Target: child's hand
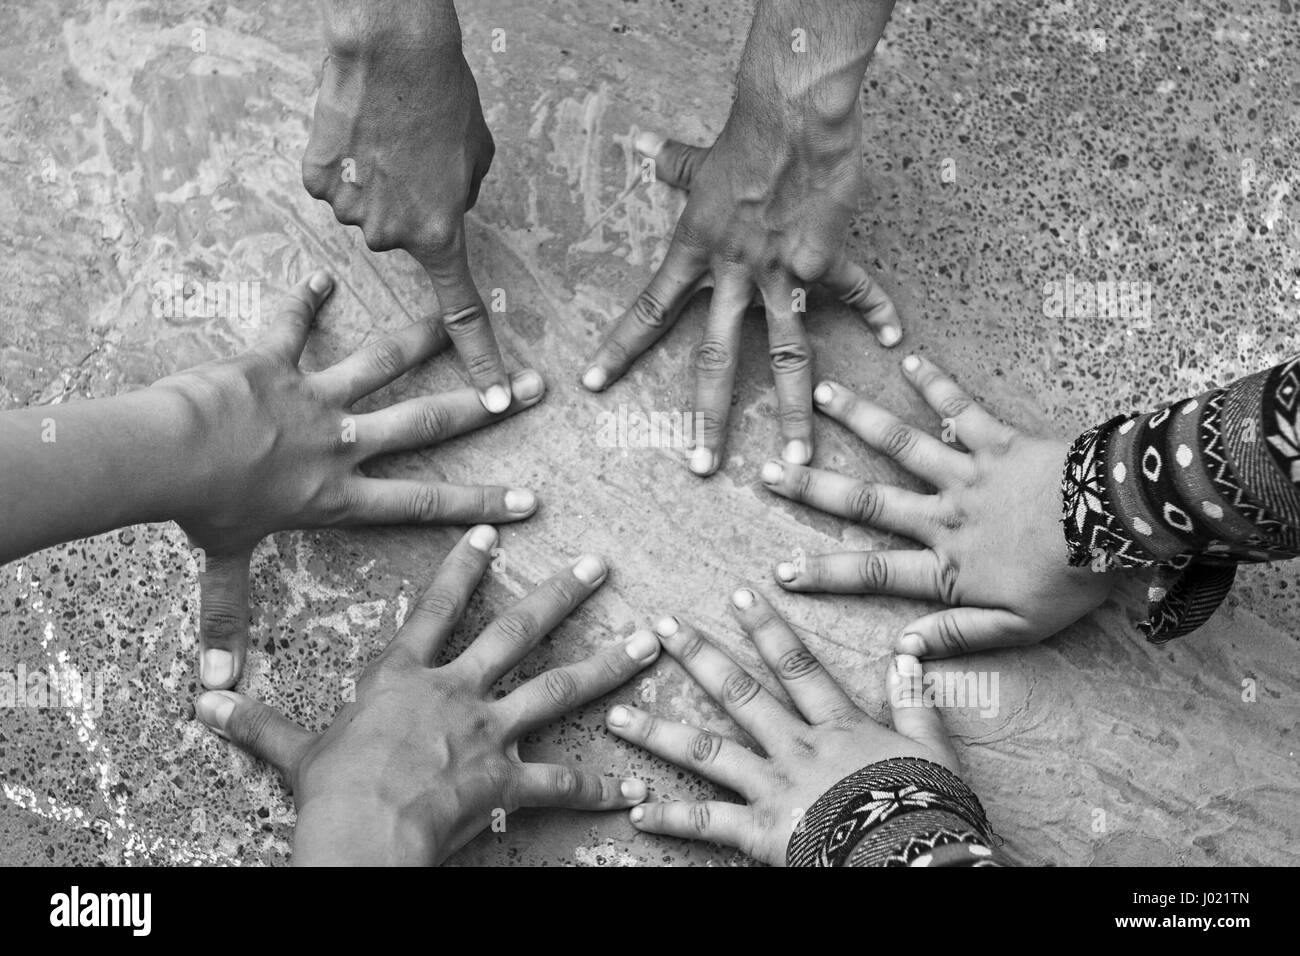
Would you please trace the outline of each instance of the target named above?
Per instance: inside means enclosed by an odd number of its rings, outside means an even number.
[[[1103,604],[1117,581],[1117,572],[1070,566],[1061,521],[1061,478],[1068,449],[1065,443],[1034,438],[996,420],[932,362],[912,356],[903,363],[904,374],[943,421],[945,437],[956,439],[966,450],[924,433],[842,386],[824,382],[814,393],[820,411],[847,427],[869,445],[936,488],[934,495],[863,481],[822,470],[769,461],[761,476],[770,491],[820,510],[916,540],[925,548],[850,552],[812,556],[799,564],[784,561],[776,569],[778,584],[790,591],[897,595],[949,605],[906,626],[896,645],[897,652],[931,659],[1044,640]]]
[[[545,388],[538,373],[526,370],[514,376],[514,401],[502,415],[487,413],[472,388],[413,399],[365,415],[350,412],[352,404],[412,369],[448,344],[446,332],[434,316],[369,345],[324,371],[306,373],[297,367],[317,310],[332,290],[332,279],[322,270],[298,285],[264,341],[245,354],[192,369],[156,382],[154,389],[180,396],[192,436],[179,451],[197,477],[181,514],[172,515],[203,553],[200,631],[202,681],[211,688],[233,687],[243,667],[249,625],[248,580],[252,548],[267,534],[290,529],[394,523],[501,523],[525,519],[536,510],[535,495],[525,490],[366,477],[361,464],[378,455],[423,447],[492,423],[539,401]]]
[[[322,734],[311,734],[266,705],[228,691],[205,693],[196,703],[198,717],[240,747],[276,766],[293,791],[299,815],[294,842],[295,865],[437,864],[503,815],[523,806],[597,810],[627,809],[643,800],[647,791],[640,780],[604,777],[587,763],[578,768],[522,760],[518,740],[624,683],[658,658],[659,642],[645,630],[562,667],[538,673],[506,695],[492,688],[605,581],[607,571],[600,558],[586,555],[545,582],[494,621],[458,656],[449,660],[444,648],[491,560],[496,531],[482,525],[471,530],[453,550],[388,647],[360,676],[355,702],[345,705]]]
[[[734,846],[761,862],[783,866],[792,832],[818,797],[839,780],[872,763],[895,757],[918,757],[958,771],[958,761],[937,708],[922,706],[922,667],[915,658],[898,656],[888,669],[887,686],[894,730],[881,726],[859,708],[764,598],[745,587],[733,595],[734,614],[794,705],[793,709],[763,687],[746,669],[689,625],[667,617],[656,626],[663,647],[757,744],[762,754],[738,742],[669,718],[621,705],[610,710],[606,721],[614,734],[743,797],[743,804],[721,801],[652,801],[631,810],[632,823],[643,831]]]

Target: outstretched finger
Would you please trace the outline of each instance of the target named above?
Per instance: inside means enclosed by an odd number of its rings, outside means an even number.
[[[709,152],[708,148],[685,144],[649,131],[643,131],[637,136],[634,147],[637,151],[654,160],[656,178],[672,186],[689,191],[696,173]]]
[[[772,491],[787,498],[864,525],[907,536],[928,545],[939,525],[938,498],[885,484],[860,481],[829,471],[770,461],[763,466],[761,480]]]
[[[1014,429],[997,420],[959,386],[951,376],[934,363],[920,356],[911,355],[901,363],[904,374],[942,421],[944,440],[951,431],[955,438],[971,450],[1005,443],[1015,436]]]
[[[365,396],[390,383],[444,349],[449,341],[437,317],[429,316],[414,322],[359,349],[330,367],[312,374],[311,380],[321,393],[349,406]]]
[[[797,465],[806,465],[811,461],[813,453],[812,377],[813,373],[812,353],[802,319],[802,313],[795,309],[796,289],[787,278],[764,285],[763,296],[767,318],[770,360],[779,410],[784,460]]]
[[[470,270],[462,222],[450,245],[431,253],[422,253],[418,258],[434,286],[438,298],[441,321],[467,370],[485,408],[492,413],[501,413],[510,405],[510,380],[485,308]]]
[[[268,332],[258,345],[257,349],[296,366],[300,359],[319,310],[333,290],[333,277],[326,271],[322,269],[314,272],[307,278],[298,282],[288,294],[288,301],[281,307]]]
[[[568,809],[600,811],[626,808],[641,803],[647,796],[647,788],[644,782],[633,778],[615,778],[577,770],[567,766],[554,764],[525,763],[519,771],[515,784],[515,797],[520,807],[555,807]]]
[[[636,359],[660,339],[675,322],[705,270],[705,263],[701,253],[675,236],[656,274],[627,311],[619,318],[598,349],[582,379],[583,386],[592,392],[599,392],[622,376]]]
[[[200,609],[199,624],[201,681],[207,688],[218,689],[233,687],[242,672],[246,653],[250,623],[249,596],[249,581],[251,554],[251,549],[227,554],[205,552],[199,577],[200,591]]]
[[[893,725],[896,732],[924,746],[935,754],[937,761],[955,773],[959,771],[959,762],[939,709],[925,699],[923,684],[923,669],[919,659],[909,655],[896,655],[891,662],[887,674],[887,689]]]
[[[896,652],[924,659],[937,659],[1005,647],[1020,646],[1042,639],[1045,635],[1035,633],[1020,616],[1008,610],[974,607],[955,607],[927,615],[907,625],[896,644]]]
[[[316,736],[285,718],[274,708],[231,691],[209,691],[199,697],[195,705],[196,715],[208,726],[255,757],[272,765],[290,782],[301,758]]]
[[[863,267],[845,257],[820,280],[822,284],[845,303],[863,314],[865,320],[883,346],[892,348],[901,341],[903,333],[898,313],[891,299]]]
[[[701,477],[706,477],[716,471],[721,460],[720,452],[725,440],[725,430],[731,407],[736,374],[738,366],[743,318],[749,306],[751,295],[749,286],[727,276],[719,281],[713,292],[703,337],[695,358],[696,378],[694,413],[695,431],[694,435],[695,447],[691,454],[689,465],[692,472]]]

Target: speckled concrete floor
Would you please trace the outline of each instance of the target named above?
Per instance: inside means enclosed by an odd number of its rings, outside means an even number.
[[[1009,420],[1039,431],[1072,432],[1115,411],[1179,396],[1273,362],[1292,349],[1300,294],[1295,148],[1300,141],[1300,27],[1291,2],[963,2],[900,4],[867,80],[869,194],[851,244],[896,294],[912,346],[940,359]],[[687,407],[689,354],[701,319],[698,303],[661,350],[605,396],[578,388],[580,358],[649,274],[681,202],[660,185],[637,191],[587,234],[633,178],[632,124],[707,141],[722,125],[749,7],[681,0],[479,0],[465,5],[466,44],[500,152],[469,227],[476,272],[485,288],[507,288],[513,309],[497,331],[512,359],[544,370],[551,394],[538,411],[437,454],[393,461],[391,470],[530,485],[546,503],[537,519],[503,531],[505,566],[483,590],[471,616],[479,622],[582,549],[612,556],[612,581],[527,666],[573,659],[662,612],[683,610],[753,664],[724,604],[738,580],[766,582],[773,559],[876,539],[764,493],[756,471],[779,444],[761,336],[750,336],[724,473],[702,485],[667,452],[600,448],[597,416],[621,403],[660,411]],[[0,408],[107,395],[250,343],[256,323],[154,319],[152,283],[169,275],[261,282],[264,302],[317,262],[344,274],[308,359],[322,364],[429,307],[421,277],[400,255],[374,255],[302,191],[297,176],[321,54],[313,8],[290,2],[5,0],[0,66]],[[1133,635],[1134,594],[1041,647],[979,660],[1002,675],[1000,716],[951,715],[969,776],[1016,861],[1073,864],[1279,864],[1297,861],[1297,605],[1293,566],[1246,570],[1230,603],[1195,637],[1155,650]],[[0,714],[0,863],[283,863],[291,836],[292,806],[274,775],[228,748],[192,721],[197,595],[192,561],[174,527],[141,527],[52,550],[0,569],[0,671],[61,665],[104,683],[103,714],[25,709]],[[458,532],[407,530],[281,535],[264,543],[254,567],[255,644],[245,688],[314,726],[336,707],[358,666],[385,641]],[[735,852],[637,835],[623,817],[524,811],[459,854],[461,863],[736,864]],[[777,597],[814,649],[878,714],[889,640],[919,610],[911,601]],[[930,424],[886,353],[840,308],[826,304],[812,320],[820,374],[835,376]],[[545,730],[531,751],[648,777],[660,793],[704,792],[705,786],[606,735],[601,703]],[[1068,277],[1151,282],[1151,321],[1045,319],[1043,285]],[[666,662],[653,669],[659,711],[726,729],[726,721]],[[819,460],[870,475],[898,475],[822,423]],[[408,395],[458,378],[447,356],[393,390]],[[492,28],[507,29],[507,53],[488,51]],[[1256,702],[1241,701],[1245,679],[1259,686]]]

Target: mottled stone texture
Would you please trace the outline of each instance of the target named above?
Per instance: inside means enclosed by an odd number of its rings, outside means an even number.
[[[1291,2],[963,2],[900,4],[866,82],[868,192],[850,244],[894,294],[908,325],[907,345],[943,361],[1005,418],[1032,430],[1070,433],[1112,412],[1181,396],[1274,362],[1293,348],[1300,279],[1295,196],[1300,30]],[[751,665],[758,659],[725,611],[727,593],[741,580],[763,588],[873,713],[883,714],[882,678],[891,637],[923,608],[907,601],[782,596],[769,582],[772,561],[882,539],[766,494],[757,470],[780,446],[760,317],[752,319],[723,472],[704,483],[690,476],[674,451],[600,447],[597,415],[619,406],[668,412],[689,407],[689,361],[703,315],[698,301],[659,350],[609,393],[593,397],[576,384],[583,358],[661,256],[681,201],[660,184],[618,199],[638,171],[628,136],[635,125],[706,142],[722,126],[749,5],[657,0],[480,0],[464,4],[466,47],[500,151],[468,228],[476,276],[508,297],[497,332],[512,362],[541,368],[551,388],[543,406],[490,432],[387,465],[395,472],[532,486],[545,503],[535,520],[504,530],[502,565],[478,596],[463,635],[583,549],[611,557],[612,581],[513,678],[580,656],[666,611],[684,612]],[[251,343],[278,293],[318,262],[343,274],[307,358],[320,365],[431,308],[431,293],[401,254],[375,255],[302,190],[298,172],[321,54],[313,4],[33,0],[0,3],[0,407],[108,396]],[[1235,595],[1200,634],[1157,650],[1135,637],[1136,591],[1045,645],[946,665],[999,671],[1002,709],[996,717],[949,715],[969,776],[1015,861],[1069,864],[1296,864],[1297,605],[1293,565],[1245,570]],[[294,814],[278,779],[194,723],[197,594],[193,561],[175,527],[140,527],[51,550],[0,569],[0,670],[63,665],[104,683],[103,714],[23,709],[0,714],[0,863],[284,863]],[[319,727],[423,587],[459,529],[283,534],[263,544],[254,566],[255,645],[244,689]],[[460,863],[737,864],[735,851],[637,835],[623,816],[524,811],[466,848]],[[835,376],[929,427],[935,423],[856,317],[817,299],[811,323],[820,375]],[[525,750],[648,779],[661,795],[707,794],[710,787],[611,738],[601,726],[605,701],[545,729]],[[189,279],[261,282],[262,320],[155,318],[152,285],[179,272]],[[1070,277],[1150,282],[1150,318],[1046,318],[1043,285]],[[728,722],[666,661],[613,699],[653,694],[658,712],[728,730]],[[818,461],[859,474],[907,480],[823,420]],[[406,396],[461,379],[447,355],[390,391]],[[489,52],[495,27],[507,30],[506,52]]]

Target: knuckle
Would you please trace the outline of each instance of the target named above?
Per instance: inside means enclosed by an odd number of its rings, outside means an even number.
[[[937,623],[937,635],[945,648],[954,653],[965,653],[969,648],[969,643],[966,636],[963,632],[960,621],[955,614],[950,613],[941,615]]]
[[[571,768],[563,766],[557,766],[552,775],[551,784],[552,792],[559,798],[567,800],[575,800],[582,796],[584,789],[584,782],[582,776]]]
[[[804,501],[809,500],[815,491],[817,480],[815,473],[812,469],[801,466],[787,466],[783,469],[785,473],[795,471],[795,476],[791,490],[793,495],[799,500]]]
[[[786,652],[778,661],[777,671],[780,677],[787,680],[797,680],[811,675],[821,670],[820,662],[806,648],[800,647]]]
[[[696,354],[695,363],[696,370],[705,373],[722,371],[730,367],[732,363],[732,354],[727,344],[715,339],[705,339],[701,344]]]
[[[898,458],[906,456],[914,447],[916,440],[916,431],[910,426],[900,421],[889,426],[884,435],[882,442],[884,452],[891,457]]]
[[[458,223],[450,217],[441,216],[431,218],[420,230],[418,236],[419,246],[423,249],[436,254],[442,254],[450,251],[455,247],[459,233]]]
[[[666,307],[649,288],[641,292],[634,301],[631,311],[631,315],[638,324],[647,329],[659,329],[665,324],[667,313]]]
[[[714,734],[704,731],[698,731],[691,739],[688,751],[692,760],[698,765],[704,766],[712,763],[716,758],[721,748],[721,738]]]
[[[827,722],[840,729],[849,730],[856,728],[861,724],[865,716],[858,708],[850,703],[835,706],[828,714]]]
[[[682,646],[678,655],[679,660],[684,663],[689,662],[696,658],[707,645],[706,640],[697,632],[692,632],[686,639]]]
[[[846,502],[846,510],[852,519],[862,524],[874,524],[881,518],[882,501],[878,489],[866,483],[862,483],[854,487],[848,494]]]
[[[232,607],[219,606],[202,609],[200,616],[201,632],[207,643],[225,646],[238,640],[245,632],[246,620],[244,614]]]
[[[303,186],[312,197],[318,199],[326,199],[329,185],[333,181],[333,177],[327,167],[319,161],[305,157],[301,169]]]
[[[935,571],[935,590],[942,602],[946,604],[956,604],[956,588],[959,575],[959,569],[957,563],[950,558],[941,557]]]
[[[448,312],[443,317],[443,324],[447,331],[452,334],[464,333],[472,330],[483,319],[483,313],[479,305],[475,304],[465,308]]]
[[[423,484],[418,486],[412,491],[408,507],[409,513],[412,519],[417,522],[431,521],[441,516],[444,502],[442,492],[435,485]]]
[[[970,409],[974,401],[962,393],[956,393],[949,396],[942,401],[937,410],[940,418],[957,418]]]
[[[812,361],[811,350],[804,343],[789,343],[775,346],[769,350],[771,366],[774,372],[781,373],[792,373],[804,371],[810,367]]]
[[[500,634],[511,644],[516,647],[524,647],[530,644],[536,629],[536,622],[527,614],[516,612],[504,616],[497,622],[497,628]]]
[[[858,564],[859,583],[866,589],[875,590],[883,590],[888,587],[890,579],[890,571],[888,562],[878,553],[868,553],[862,557]]]
[[[426,592],[420,599],[417,605],[418,612],[425,616],[444,621],[454,621],[459,619],[462,609],[462,600],[459,595],[448,589],[437,587]]]
[[[698,833],[704,834],[708,832],[711,824],[711,811],[707,804],[701,802],[691,805],[689,812],[689,818],[690,824]]]
[[[272,716],[270,708],[263,706],[237,708],[231,722],[231,736],[239,740],[251,750],[258,751],[263,747],[269,736]]]
[[[753,700],[757,695],[761,687],[755,678],[742,668],[736,668],[728,676],[724,682],[722,689],[722,695],[725,702],[735,706],[742,706]]]
[[[577,705],[579,695],[579,688],[578,683],[571,672],[562,668],[546,672],[541,679],[541,689],[546,699],[558,709],[566,711]]]
[[[452,422],[449,410],[439,402],[429,402],[417,409],[414,421],[414,429],[417,440],[425,444],[432,444],[440,441],[449,434]]]
[[[367,358],[370,365],[375,371],[384,376],[395,377],[405,368],[405,357],[401,344],[391,338],[386,338],[378,341],[370,348]]]
[[[798,251],[794,256],[791,263],[791,269],[800,280],[807,282],[812,282],[822,277],[830,267],[830,256],[822,249],[804,248]]]

